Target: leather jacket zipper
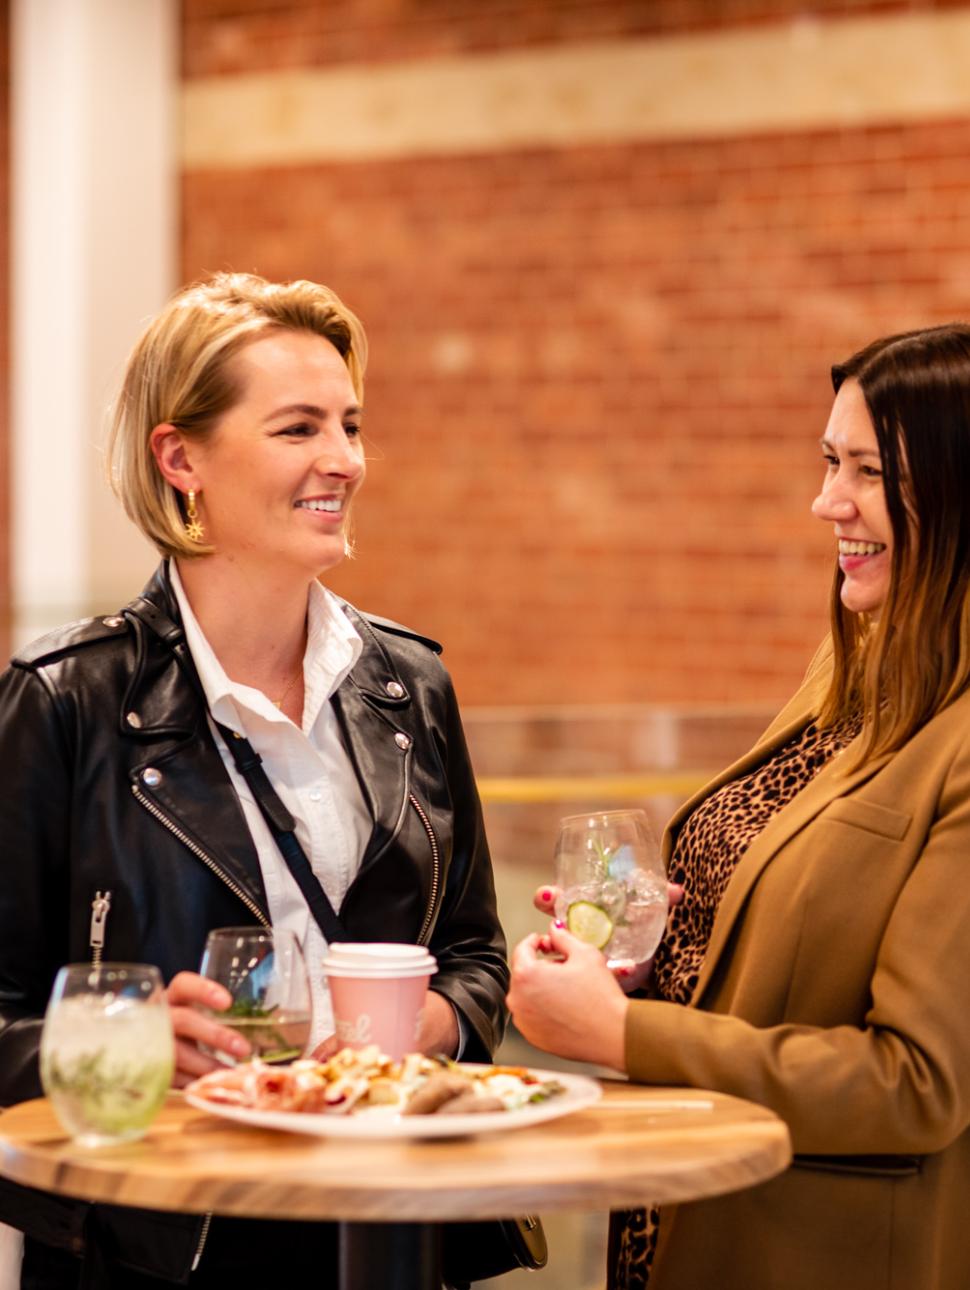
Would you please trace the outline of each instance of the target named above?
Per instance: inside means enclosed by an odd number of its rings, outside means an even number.
[[[202,1257],[213,1216],[213,1212],[208,1212],[204,1215],[198,1243],[189,1272],[194,1272],[198,1267]]]
[[[440,854],[436,837],[433,827],[427,814],[413,793],[408,793],[409,802],[417,814],[426,832],[431,848],[433,864],[432,879],[430,898],[428,908],[416,944],[423,944],[428,933],[431,923],[437,899],[440,882]]]
[[[200,848],[140,790],[137,784],[132,784],[132,792],[138,802],[194,855],[204,863],[208,869],[234,893],[258,920],[263,926],[270,926],[269,921],[255,902],[251,900],[238,884],[228,877],[212,858]],[[204,1252],[213,1216],[211,1211],[204,1215],[198,1241],[192,1262],[190,1271],[195,1271],[198,1267]]]
[[[132,792],[138,802],[171,833],[239,898],[263,926],[270,926],[269,920],[256,903],[245,893],[243,889],[226,874],[210,856],[206,853],[191,839],[140,790],[137,784],[132,784]]]
[[[101,967],[104,945],[107,916],[111,905],[111,892],[107,890],[103,892],[98,890],[92,903],[89,941],[92,954],[92,967],[97,968]]]

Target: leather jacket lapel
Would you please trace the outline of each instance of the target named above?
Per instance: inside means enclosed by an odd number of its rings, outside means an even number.
[[[362,639],[363,649],[357,663],[332,698],[344,742],[372,817],[373,828],[355,883],[377,861],[399,832],[408,806],[412,751],[415,739],[414,716],[411,698],[396,669],[366,620],[348,604],[343,607]]]
[[[268,906],[258,857],[241,807],[209,727],[202,690],[180,624],[177,603],[163,563],[142,594],[124,610],[137,639],[135,670],[122,705],[121,723],[126,736],[143,745],[143,755],[136,754],[131,776],[133,794],[162,827],[166,827],[204,864],[239,895],[254,916],[269,922]]]
[[[268,925],[270,918],[261,869],[239,801],[227,777],[218,751],[210,740],[196,739],[146,751],[148,758],[132,769],[131,780],[134,795],[160,825],[175,835],[191,853],[235,893],[254,917]],[[224,783],[213,774],[214,769],[222,772]]]

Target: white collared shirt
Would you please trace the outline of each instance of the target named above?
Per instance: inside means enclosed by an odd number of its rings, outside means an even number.
[[[363,642],[333,596],[316,581],[309,588],[304,676],[305,693],[302,728],[298,728],[263,692],[229,679],[195,617],[174,562],[170,561],[170,574],[188,644],[213,719],[246,735],[262,759],[267,776],[294,819],[299,840],[334,909],[338,910],[359,867],[372,830],[372,821],[339,730],[330,698],[360,657]],[[310,980],[313,1010],[311,1049],[334,1032],[329,994],[321,967],[327,944],[246,783],[213,725],[214,737],[238,797],[257,852],[273,926],[293,930],[304,951]]]

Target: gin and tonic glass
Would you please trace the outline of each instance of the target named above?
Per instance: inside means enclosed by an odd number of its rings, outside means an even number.
[[[573,934],[602,950],[611,968],[632,967],[652,957],[663,934],[668,910],[667,881],[656,838],[643,810],[608,810],[566,817],[561,822],[556,851],[556,914]]]
[[[43,1025],[40,1053],[41,1083],[63,1128],[83,1146],[102,1146],[141,1138],[160,1108],[171,1083],[174,1067],[174,1036],[159,969],[149,965],[106,963],[97,966],[78,964],[65,966],[58,972]]]

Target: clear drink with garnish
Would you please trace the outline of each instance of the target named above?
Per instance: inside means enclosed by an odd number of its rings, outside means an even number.
[[[252,1056],[265,1062],[284,1063],[303,1056],[310,1036],[312,1015],[309,980],[304,956],[294,934],[290,930],[268,927],[218,928],[209,933],[200,967],[201,975],[218,982],[229,991],[232,1001],[227,1011],[203,1010],[216,1021],[235,1031],[249,1043]],[[230,1054],[201,1047],[224,1064],[234,1064],[235,1060]]]
[[[149,965],[106,963],[96,967],[86,964],[65,966],[57,975],[42,1030],[40,1060],[42,1085],[63,1128],[83,1146],[101,1146],[141,1138],[160,1108],[171,1083],[174,1067],[174,1038],[165,995],[159,970]]]
[[[602,950],[611,968],[632,967],[652,957],[663,934],[668,910],[667,879],[656,838],[643,810],[609,810],[563,818],[556,847],[556,915],[573,934]]]

